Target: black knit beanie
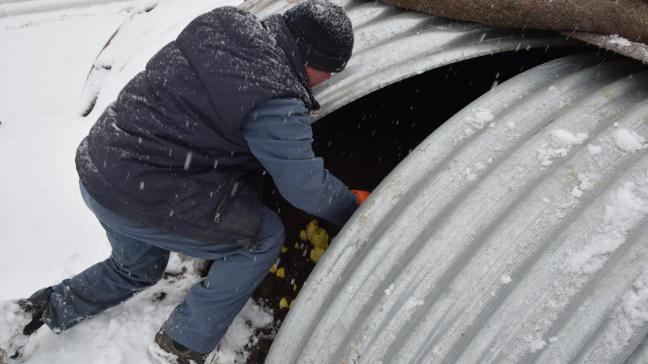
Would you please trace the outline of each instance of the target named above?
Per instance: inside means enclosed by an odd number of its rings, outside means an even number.
[[[341,7],[325,0],[309,0],[293,7],[286,11],[284,18],[289,29],[296,41],[303,59],[311,67],[319,70],[331,72],[338,72],[344,69],[351,56],[354,41],[351,21]]]

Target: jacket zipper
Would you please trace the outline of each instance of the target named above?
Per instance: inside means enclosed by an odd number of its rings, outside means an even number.
[[[235,171],[233,176],[228,185],[225,196],[222,199],[217,206],[216,211],[214,217],[214,222],[219,223],[226,204],[230,197],[233,193],[234,186],[235,186],[238,180],[239,175],[239,171]]]

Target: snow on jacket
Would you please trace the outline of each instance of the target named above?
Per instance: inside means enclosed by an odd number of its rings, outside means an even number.
[[[86,189],[100,204],[117,213],[162,231],[210,243],[237,244],[249,248],[255,241],[260,221],[263,168],[250,150],[241,130],[241,125],[250,112],[267,100],[281,98],[299,99],[307,110],[319,108],[308,85],[306,73],[295,43],[280,15],[273,16],[261,24],[252,14],[233,7],[217,8],[193,20],[176,39],[161,50],[147,63],[146,68],[125,86],[114,103],[105,110],[77,150],[77,171]]]

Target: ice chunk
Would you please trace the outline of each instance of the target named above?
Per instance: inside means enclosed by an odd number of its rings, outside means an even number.
[[[602,147],[599,146],[594,144],[591,144],[587,145],[588,152],[592,155],[596,155],[601,153],[602,151]]]
[[[474,128],[479,129],[483,128],[485,124],[493,120],[494,116],[490,110],[485,108],[479,107],[474,114],[473,118],[468,119]]]
[[[416,308],[417,306],[421,306],[425,303],[424,302],[422,299],[414,298],[410,298],[405,302],[404,307],[405,310],[410,310]]]
[[[535,338],[528,338],[529,347],[531,352],[533,353],[543,349],[547,344],[547,342],[541,337],[537,337]]]
[[[385,295],[389,296],[393,293],[394,289],[394,284],[392,284],[384,291]]]
[[[605,263],[610,255],[623,244],[630,229],[648,213],[648,203],[635,195],[636,187],[634,183],[627,182],[617,189],[606,207],[599,232],[591,237],[587,242],[586,246],[572,253],[567,259],[567,271],[579,274],[590,274],[601,268]]]
[[[627,39],[618,35],[619,34],[613,34],[608,36],[607,43],[612,44],[623,46],[630,46],[632,43]]]
[[[554,129],[549,134],[549,141],[545,143],[537,150],[538,156],[538,160],[542,166],[546,167],[552,164],[554,160],[561,157],[565,157],[573,146],[582,144],[587,140],[588,135],[584,133],[573,133],[564,129]]]
[[[555,129],[550,132],[552,139],[560,145],[563,146],[569,146],[581,144],[587,139],[588,135],[583,133],[578,133],[574,134],[564,129]]]
[[[583,192],[592,188],[593,184],[589,175],[580,173],[576,175],[578,179],[578,184],[572,189],[571,194],[574,197],[579,198],[582,196]]]
[[[633,131],[627,129],[621,128],[615,132],[614,137],[615,142],[618,148],[626,152],[634,152],[646,148],[645,138]]]

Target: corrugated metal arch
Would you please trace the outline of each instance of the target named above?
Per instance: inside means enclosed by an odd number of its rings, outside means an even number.
[[[631,135],[639,141],[648,135],[648,70],[626,60],[602,63],[590,53],[556,60],[522,73],[485,94],[441,126],[408,156],[380,185],[339,234],[300,293],[271,348],[267,363],[377,363],[381,362],[464,363],[553,362],[611,363],[625,361],[648,332],[648,227],[648,160],[644,143],[635,151],[624,150],[621,135]],[[633,356],[634,363],[647,359],[645,344]],[[629,207],[619,203],[626,198],[635,203]]]
[[[442,66],[485,55],[503,52],[543,47],[575,45],[579,44],[551,32],[531,31],[523,33],[517,30],[504,29],[434,17],[425,14],[394,7],[380,2],[354,0],[344,1],[332,1],[343,6],[351,19],[354,27],[355,44],[352,58],[344,71],[336,75],[316,89],[316,96],[322,107],[321,117],[363,96],[399,81]],[[259,0],[246,2],[240,6],[254,13],[261,18],[277,12],[283,12],[296,3],[291,1],[277,1]]]

